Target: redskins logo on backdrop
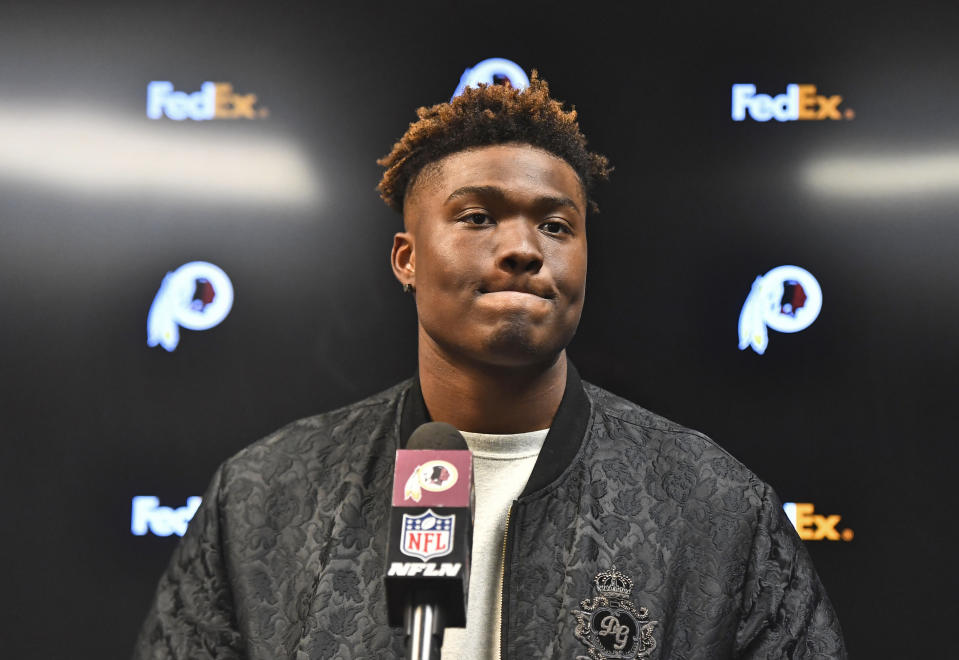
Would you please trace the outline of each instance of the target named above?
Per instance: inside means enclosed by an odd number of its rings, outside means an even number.
[[[420,501],[422,497],[422,490],[433,492],[442,492],[448,490],[457,483],[459,475],[456,467],[450,462],[443,460],[431,460],[416,466],[406,483],[404,490],[404,496],[406,500]]]
[[[160,345],[169,352],[174,351],[179,342],[179,327],[195,330],[206,330],[220,324],[229,313],[233,305],[234,293],[232,282],[223,270],[210,262],[194,261],[183,265],[165,276],[150,308],[147,321],[148,347]]]
[[[488,58],[465,70],[452,97],[455,98],[463,93],[467,87],[474,87],[480,84],[492,85],[508,83],[511,87],[521,90],[525,89],[529,86],[530,81],[523,68],[513,61],[503,58]]]
[[[739,319],[739,347],[741,351],[751,346],[756,353],[763,354],[768,346],[767,327],[782,333],[794,333],[806,329],[817,319],[822,307],[822,290],[817,280],[805,269],[790,264],[774,268],[762,276],[756,278],[744,304]]]
[[[653,634],[659,621],[651,620],[647,607],[637,607],[629,600],[634,581],[614,567],[595,576],[594,584],[600,595],[581,601],[582,610],[572,610],[578,621],[574,635],[587,646],[591,660],[600,660],[612,658],[623,660],[640,660],[648,658],[657,645]]]

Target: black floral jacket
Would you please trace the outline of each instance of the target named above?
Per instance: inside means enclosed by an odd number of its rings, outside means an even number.
[[[837,617],[807,555],[772,489],[709,439],[580,380],[571,364],[566,392],[527,487],[512,507],[507,530],[501,657],[507,658],[601,659],[846,658]],[[387,625],[383,581],[393,453],[428,416],[416,378],[354,405],[293,423],[229,459],[217,471],[197,513],[164,574],[137,643],[134,659],[262,659],[403,658],[403,634]]]

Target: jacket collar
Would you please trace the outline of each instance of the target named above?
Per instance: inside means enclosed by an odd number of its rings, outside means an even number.
[[[590,404],[577,370],[567,358],[567,381],[562,399],[534,468],[521,497],[525,497],[547,486],[558,478],[573,461],[585,436],[590,414]],[[421,425],[431,421],[422,393],[418,376],[415,376],[402,404],[400,428],[400,446],[404,448],[413,431]]]

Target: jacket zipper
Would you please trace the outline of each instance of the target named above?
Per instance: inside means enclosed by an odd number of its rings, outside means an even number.
[[[501,605],[500,638],[500,645],[499,656],[500,660],[506,659],[506,653],[508,600],[506,575],[507,567],[507,559],[509,532],[509,525],[514,501],[507,510],[502,553],[502,566],[500,578]]]

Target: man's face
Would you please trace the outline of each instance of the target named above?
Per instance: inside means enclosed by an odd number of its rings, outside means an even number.
[[[478,148],[452,154],[423,172],[408,195],[403,213],[408,232],[395,236],[392,265],[399,280],[415,286],[421,341],[429,341],[450,357],[501,366],[523,366],[552,362],[572,339],[581,315],[584,300],[587,259],[584,187],[568,162],[529,145],[513,144]]]

